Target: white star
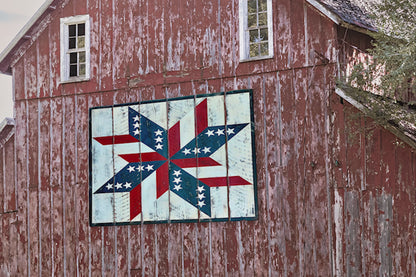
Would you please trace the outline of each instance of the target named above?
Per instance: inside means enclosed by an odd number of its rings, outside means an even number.
[[[196,153],[200,153],[200,148],[196,148],[191,151],[196,154]]]
[[[174,178],[174,181],[173,182],[177,184],[178,184],[183,181],[181,179],[180,177],[178,178]]]
[[[139,121],[140,119],[138,115],[137,115],[132,119],[135,121]]]
[[[202,208],[202,207],[206,205],[204,202],[205,201],[198,201],[198,206]]]
[[[162,131],[158,129],[155,133],[156,136],[161,136],[162,135]]]
[[[131,172],[135,171],[135,168],[133,166],[129,166],[127,170],[131,173]]]
[[[197,190],[200,194],[201,193],[205,190],[204,187],[200,186],[198,186]]]
[[[223,135],[224,135],[224,130],[223,129],[219,129],[215,132],[218,136]]]
[[[159,150],[163,149],[163,145],[159,143],[160,144],[155,145],[156,150],[159,149],[161,149]]]
[[[126,182],[124,186],[125,186],[126,190],[128,188],[131,188],[131,183]]]
[[[227,134],[230,135],[230,134],[234,134],[234,129],[228,128],[227,130]]]
[[[196,197],[200,200],[201,200],[206,197],[205,196],[204,194],[199,194],[198,192],[198,197]]]
[[[109,183],[108,184],[107,186],[106,186],[108,190],[111,190],[113,188],[113,184]]]
[[[174,174],[177,178],[180,174],[181,176],[181,171],[179,170],[174,170],[173,176]]]
[[[123,185],[122,183],[117,183],[116,186],[117,189],[121,189]]]
[[[174,185],[174,188],[173,189],[177,191],[180,191],[178,190],[182,189],[181,185]]]
[[[136,128],[140,128],[140,124],[141,123],[137,122],[136,123],[132,125]]]
[[[181,151],[186,155],[190,154],[190,149],[185,148],[184,151]]]
[[[153,167],[155,165],[150,165],[149,163],[146,168],[148,170],[146,171],[154,170]]]
[[[144,170],[144,166],[140,165],[137,167],[138,172],[139,171],[140,172]]]
[[[158,143],[163,141],[163,138],[161,137],[157,137],[155,140],[156,143]]]
[[[214,131],[212,130],[208,130],[207,133],[204,133],[209,137],[214,135]]]
[[[209,152],[211,152],[210,149],[212,147],[203,147],[205,148],[201,150],[205,153],[205,154]]]
[[[133,131],[134,135],[139,135],[140,134],[140,130],[138,129],[136,129]]]

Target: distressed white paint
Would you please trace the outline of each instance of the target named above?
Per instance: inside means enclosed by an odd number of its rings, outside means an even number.
[[[228,218],[228,188],[226,187],[215,187],[210,189],[211,203],[211,217],[214,218]]]
[[[113,107],[113,113],[114,123],[113,127],[115,136],[129,134],[129,129],[128,110],[128,106],[121,106],[117,107]]]
[[[112,108],[108,109],[96,109],[92,110],[91,115],[92,129],[91,127],[92,145],[92,159],[91,163],[93,175],[92,176],[92,189],[93,191],[97,190],[100,186],[113,176],[113,148],[111,145],[103,146],[94,139],[94,137],[108,136],[112,136]]]
[[[185,99],[181,100],[177,100],[169,101],[168,104],[168,128],[170,128],[174,125],[186,115],[191,111],[193,111],[195,106],[194,99]]]
[[[228,170],[230,176],[240,176],[246,180],[253,184],[254,180],[253,175],[253,162],[252,153],[251,134],[250,125],[248,125],[243,129],[236,135],[232,139],[228,141]]]
[[[226,94],[226,101],[227,125],[234,124],[247,123],[251,123],[251,113],[249,108],[250,106],[250,97],[249,93],[240,93],[236,94]]]
[[[254,190],[254,187],[250,185],[246,185],[242,186],[229,186],[229,197],[230,217],[251,217],[255,216]]]
[[[198,209],[193,206],[174,193],[170,192],[170,220],[185,220],[198,219]]]
[[[117,222],[129,222],[130,220],[130,200],[129,193],[114,193],[114,211],[115,215],[114,216],[114,220]]]
[[[140,114],[141,114],[150,119],[161,127],[165,129],[167,129],[167,106],[166,102],[155,102],[157,103],[152,103],[144,104],[140,105]]]
[[[93,224],[102,223],[112,223],[114,220],[114,208],[113,204],[114,200],[114,195],[112,194],[96,194],[98,195],[94,195],[94,199],[92,207],[89,207],[92,209],[91,214],[91,220]]]
[[[219,96],[215,96],[206,98],[207,99],[208,119],[208,126],[217,126],[224,125],[225,118],[224,103],[224,96],[222,95],[217,95]]]

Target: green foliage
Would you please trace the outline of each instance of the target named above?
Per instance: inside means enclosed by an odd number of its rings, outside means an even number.
[[[365,62],[357,64],[349,78],[349,83],[363,90],[378,91],[382,93],[386,96],[393,96],[400,92],[411,92],[416,93],[416,0],[384,0],[375,7],[373,17],[375,23],[379,31],[374,35],[375,41],[373,44],[374,48],[370,49],[369,54],[373,57]]]

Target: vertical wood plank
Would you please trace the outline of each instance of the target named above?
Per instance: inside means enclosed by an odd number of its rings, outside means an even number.
[[[182,226],[184,223],[177,224],[173,223],[174,224],[169,224],[168,229],[171,238],[175,238],[175,240],[170,240],[168,244],[168,248],[169,270],[171,276],[177,276],[182,275],[183,271],[183,258],[184,260],[183,251],[183,243]],[[166,96],[168,99],[177,97],[181,95],[180,87],[177,85],[173,85],[166,88]],[[173,123],[169,123],[170,121],[168,116],[168,127]],[[168,114],[170,112],[168,108]]]
[[[89,248],[88,238],[90,234],[90,228],[88,224],[89,220],[89,198],[88,194],[89,180],[88,156],[89,150],[89,140],[89,122],[88,111],[89,105],[88,96],[84,95],[75,97],[76,139],[76,159],[77,163],[76,168],[76,180],[77,188],[75,191],[75,215],[77,240],[78,242],[76,246],[77,259],[79,267],[78,271],[80,275],[88,275],[90,258],[88,254]]]
[[[117,238],[116,234],[118,227],[116,226],[106,226],[101,228],[102,251],[101,253],[102,265],[101,272],[105,272],[105,276],[111,276],[115,275],[117,262],[115,258],[116,258],[116,248]],[[109,91],[102,94],[102,99],[101,106],[112,106],[114,97],[114,91]],[[102,86],[105,86],[104,82]],[[111,62],[112,61],[106,61]]]
[[[63,145],[62,149],[63,169],[63,207],[64,257],[65,270],[66,274],[72,276],[76,275],[76,268],[77,262],[76,243],[72,243],[77,240],[76,224],[77,225],[75,217],[76,209],[75,205],[76,201],[75,197],[77,188],[79,189],[76,183],[76,153],[75,149],[76,145],[75,120],[75,96],[67,96],[62,99],[62,110],[64,115],[62,126]]]
[[[315,161],[307,157],[307,148],[311,143],[312,136],[310,134],[310,110],[312,106],[310,102],[312,97],[308,90],[308,79],[310,71],[303,69],[294,71],[293,82],[295,102],[295,146],[296,172],[299,172],[296,177],[297,181],[296,192],[296,202],[298,209],[298,215],[297,226],[299,233],[299,237],[298,242],[299,246],[299,265],[300,275],[307,274],[316,274],[314,270],[311,251],[313,251],[313,239],[310,221],[311,216],[308,204],[308,193],[313,182],[305,176],[310,169],[310,163]],[[308,272],[309,269],[314,273]]]
[[[61,98],[54,98],[50,104],[50,114],[51,136],[50,144],[51,150],[50,156],[51,170],[51,218],[52,240],[52,245],[51,249],[52,253],[52,273],[64,272],[64,238],[63,234],[64,230],[63,225],[63,216],[64,212],[63,207],[63,184],[64,184],[62,171],[63,167],[63,133],[61,129],[63,120],[62,113],[63,106]]]
[[[39,97],[42,98],[50,95],[50,73],[49,68],[50,64],[49,37],[50,39],[49,32],[49,26],[42,33],[38,39],[37,50],[38,59],[37,60],[37,64],[38,72],[37,70],[38,80],[38,89]]]
[[[113,16],[114,5],[115,1],[105,0],[107,1],[100,1],[99,14],[99,22],[100,26],[99,28],[100,32],[99,43],[100,50],[99,54],[100,78],[101,85],[100,89],[103,90],[113,89],[113,65],[114,57],[113,48],[114,34],[113,21],[116,20]]]
[[[270,250],[269,257],[269,275],[283,275],[284,270],[283,265],[284,264],[283,257],[284,245],[281,244],[284,240],[283,235],[284,231],[281,221],[282,216],[281,201],[282,194],[280,192],[281,184],[280,182],[281,168],[281,103],[279,81],[278,73],[268,77],[265,86],[266,93],[265,100],[266,105],[265,118],[265,122],[267,122],[267,133],[268,135],[266,143],[267,147],[267,165],[269,189],[268,198],[268,208],[269,214],[268,218],[269,238],[268,246]]]
[[[60,64],[53,61],[60,60],[60,20],[57,15],[51,22],[48,28],[48,40],[49,44],[48,47],[49,59],[48,57],[49,63],[46,67],[49,72],[49,91],[45,91],[44,96],[58,96],[61,94],[61,90],[58,86],[60,79]]]
[[[246,259],[252,255],[251,260],[248,260],[244,272],[250,275],[265,276],[269,274],[269,251],[268,244],[269,240],[268,223],[268,218],[269,212],[267,208],[268,204],[268,194],[270,182],[267,170],[268,164],[266,148],[267,142],[270,138],[267,134],[266,115],[266,95],[274,92],[266,91],[265,82],[265,76],[258,75],[250,78],[250,85],[253,90],[253,99],[256,99],[253,104],[254,116],[254,122],[256,134],[255,141],[256,152],[257,186],[258,220],[253,222],[241,222],[242,226],[242,239],[243,247],[247,252],[242,256]],[[248,238],[249,233],[253,239]],[[254,242],[252,246],[250,241]]]
[[[89,228],[90,232],[88,240],[89,254],[89,273],[93,276],[98,276],[102,275],[103,263],[102,251],[104,242],[102,241],[104,229],[102,228]],[[102,94],[96,93],[98,94],[90,94],[88,97],[88,106],[91,107],[102,106]]]
[[[35,43],[27,50],[27,54],[24,57],[24,64],[25,68],[24,72],[25,88],[25,95],[27,99],[35,98],[38,97],[38,87],[37,72],[38,47],[37,43]]]
[[[39,178],[39,162],[38,158],[39,152],[38,145],[39,147],[38,130],[39,115],[38,100],[31,100],[27,102],[27,108],[26,113],[28,113],[28,119],[26,127],[28,130],[27,140],[28,138],[28,157],[27,161],[28,173],[28,204],[29,208],[28,213],[28,224],[29,232],[28,236],[29,254],[29,270],[31,274],[39,275],[40,271],[40,256],[41,246],[39,229],[40,231],[39,212],[39,193],[40,189]],[[36,92],[32,92],[32,96],[36,98]]]
[[[129,237],[128,228],[122,226],[119,228],[117,228],[116,233],[117,243],[116,250],[117,248],[116,257],[116,275],[124,276],[128,276],[128,257]],[[126,101],[128,92],[124,90],[120,90],[115,93],[113,103],[118,104],[125,103]]]
[[[2,180],[4,187],[4,193],[2,199],[4,202],[4,212],[11,212],[17,211],[17,203],[16,199],[17,195],[17,190],[15,180],[15,136],[13,135],[4,145],[4,165],[3,163],[4,173],[3,171],[4,180]]]
[[[219,1],[218,19],[220,28],[219,32],[220,36],[220,48],[219,52],[220,56],[219,74],[229,76],[229,75],[234,76],[236,59],[237,55],[236,50],[236,41],[238,33],[237,28],[237,20],[231,20],[237,17],[238,6],[235,1]]]
[[[39,125],[38,129],[39,135],[39,165],[38,169],[40,178],[39,205],[39,225],[40,249],[41,269],[40,274],[44,276],[52,274],[52,241],[51,239],[52,235],[51,214],[52,216],[51,198],[50,155],[51,151],[50,144],[51,135],[50,130],[50,104],[49,99],[39,101]]]
[[[22,59],[18,60],[13,68],[13,74],[14,94],[14,100],[16,101],[20,100],[25,99],[25,79],[21,76],[25,76],[25,73],[24,58],[20,58]]]
[[[293,111],[296,102],[294,98],[294,90],[292,80],[294,77],[292,70],[279,74],[281,97],[281,122],[281,137],[282,169],[281,175],[282,215],[285,243],[284,241],[285,249],[284,266],[285,274],[292,275],[296,275],[300,274],[299,263],[302,257],[297,258],[297,253],[302,246],[297,233],[297,223],[303,219],[298,217],[296,198],[296,189],[299,185],[297,182],[297,175],[295,171],[296,165],[294,149],[296,149],[295,142],[295,119]]]

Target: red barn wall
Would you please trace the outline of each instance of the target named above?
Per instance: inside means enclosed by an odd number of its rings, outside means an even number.
[[[13,65],[13,77],[15,90],[17,211],[10,220],[2,213],[3,231],[9,229],[10,239],[2,239],[0,262],[9,257],[2,270],[13,275],[88,275],[151,276],[195,276],[254,275],[323,276],[365,273],[415,274],[415,154],[386,131],[376,128],[372,135],[351,132],[369,121],[348,118],[350,106],[341,104],[334,92],[339,46],[336,25],[299,0],[273,0],[275,55],[273,59],[240,63],[238,52],[238,1],[178,1],[156,0],[97,1],[66,0],[38,24],[38,34],[22,46]],[[92,107],[250,88],[254,91],[254,108],[259,219],[255,221],[158,224],[127,226],[89,227],[88,208],[88,109]],[[59,85],[59,18],[88,13],[91,17],[91,81]]]
[[[13,119],[6,119],[0,123],[0,232],[1,236],[0,245],[0,276],[7,276],[7,272],[16,272],[16,266],[15,261],[17,254],[17,225],[19,224],[17,216],[17,211],[18,209],[16,200],[17,194],[15,179],[15,138],[14,136],[15,132]]]

